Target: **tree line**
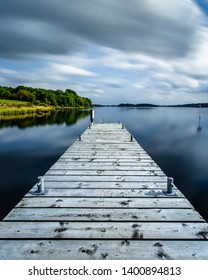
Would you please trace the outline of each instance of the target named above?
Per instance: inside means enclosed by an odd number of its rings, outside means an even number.
[[[29,102],[35,105],[47,105],[57,107],[65,107],[84,108],[88,108],[92,107],[92,103],[90,99],[88,98],[83,97],[79,96],[76,92],[70,89],[66,89],[65,91],[59,90],[44,89],[40,88],[35,88],[23,86],[18,86],[15,88],[3,86],[0,86],[0,99],[16,100]]]

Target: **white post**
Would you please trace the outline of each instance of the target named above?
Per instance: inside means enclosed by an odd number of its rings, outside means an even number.
[[[94,110],[91,110],[91,117],[90,115],[91,121],[91,125],[93,125],[94,121]]]

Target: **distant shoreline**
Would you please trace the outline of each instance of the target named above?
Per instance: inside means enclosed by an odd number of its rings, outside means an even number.
[[[122,103],[118,105],[109,105],[93,104],[93,107],[122,107],[139,108],[149,108],[166,107],[180,107],[197,108],[208,108],[208,103],[196,103],[186,104],[168,105],[158,105],[146,103],[136,104]]]

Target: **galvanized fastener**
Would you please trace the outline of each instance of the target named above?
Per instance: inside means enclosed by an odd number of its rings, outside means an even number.
[[[164,191],[164,194],[167,195],[178,195],[173,191],[174,183],[174,179],[171,177],[167,177],[167,190]]]
[[[47,191],[45,189],[44,182],[44,178],[43,176],[39,176],[37,179],[37,184],[36,182],[37,190],[32,194],[39,195],[43,195],[47,193]]]

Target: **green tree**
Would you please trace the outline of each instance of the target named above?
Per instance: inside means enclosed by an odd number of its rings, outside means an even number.
[[[16,87],[16,88],[0,86],[0,97],[1,99],[5,99],[20,100],[30,102],[37,105],[41,104],[45,104],[54,106],[67,107],[75,107],[77,108],[82,107],[89,108],[87,107],[92,107],[92,103],[90,99],[79,96],[76,92],[70,89],[66,89],[65,92],[61,90],[52,90],[50,89],[48,90],[40,88],[36,88],[21,86]]]
[[[18,100],[26,101],[30,102],[34,102],[35,101],[35,97],[32,92],[29,91],[25,89],[22,89],[18,91],[16,95],[18,96]]]

